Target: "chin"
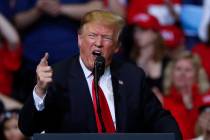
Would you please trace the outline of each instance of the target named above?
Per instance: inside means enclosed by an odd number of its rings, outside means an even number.
[[[90,63],[87,67],[88,69],[92,71],[94,68],[94,63]]]

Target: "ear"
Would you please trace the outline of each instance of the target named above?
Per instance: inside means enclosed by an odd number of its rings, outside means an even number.
[[[114,48],[114,53],[118,53],[120,49],[120,47],[116,46],[118,47]]]
[[[82,43],[81,34],[78,33],[78,45],[79,49]]]

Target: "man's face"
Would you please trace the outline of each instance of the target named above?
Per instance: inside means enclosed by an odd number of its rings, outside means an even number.
[[[105,59],[105,65],[108,66],[111,62],[113,54],[117,52],[119,48],[117,46],[117,31],[114,27],[105,25],[103,23],[97,22],[91,22],[86,24],[85,24],[81,30],[81,32],[78,36],[78,40],[80,51],[80,55],[85,65],[89,70],[93,70],[94,66],[94,62],[97,56],[98,55],[102,55]]]

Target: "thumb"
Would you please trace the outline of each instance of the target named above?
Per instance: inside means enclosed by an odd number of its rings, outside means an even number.
[[[46,52],[44,56],[41,60],[39,65],[46,66],[48,65],[48,62],[49,54]]]

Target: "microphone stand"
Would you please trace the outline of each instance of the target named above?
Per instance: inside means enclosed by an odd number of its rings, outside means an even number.
[[[100,123],[101,123],[102,131],[104,134],[106,131],[104,123],[102,116],[100,104],[99,95],[99,87],[98,82],[100,78],[100,77],[103,73],[104,72],[104,68],[103,67],[103,72],[99,71],[101,70],[103,66],[101,66],[101,65],[97,63],[97,59],[95,63],[94,74],[94,87],[96,95],[96,99],[97,111]],[[101,57],[100,55],[99,57]]]

